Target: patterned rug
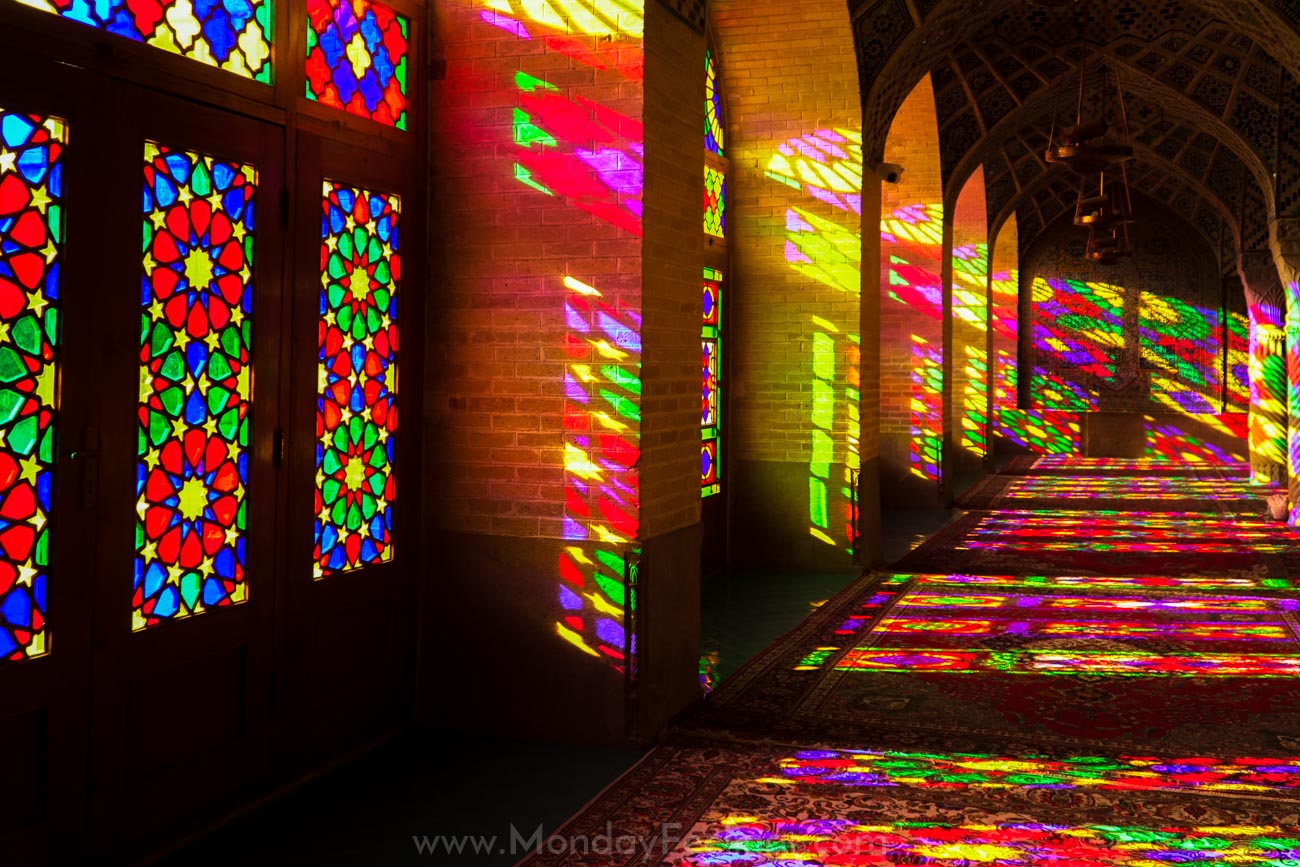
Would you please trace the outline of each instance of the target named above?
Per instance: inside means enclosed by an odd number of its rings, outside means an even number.
[[[1061,455],[1019,455],[1011,458],[999,473],[1014,475],[1061,475],[1124,476],[1141,475],[1167,477],[1199,477],[1209,469],[1215,472],[1221,472],[1230,478],[1245,478],[1249,473],[1249,464],[1244,462],[1220,464],[1201,464],[1143,458],[1096,458]]]
[[[903,571],[938,573],[1032,574],[1042,575],[1105,574],[1191,575],[1201,573],[1283,578],[1300,573],[1300,544],[1300,532],[1262,516],[1172,512],[1103,514],[1079,510],[1005,510],[994,512],[972,512],[962,516],[891,567]]]
[[[1131,750],[1202,751],[1212,744],[1225,755],[1288,755],[1300,748],[1300,692],[1281,690],[1279,678],[1300,675],[1296,614],[1300,604],[1294,581],[1236,575],[1172,578],[1165,576],[1017,576],[889,574],[869,577],[836,598],[719,688],[684,727],[745,738],[807,739],[845,745],[875,744],[895,748],[1037,753],[1122,746]]]
[[[995,865],[1160,865],[1169,863],[1288,865],[1300,858],[1300,763],[1245,759],[1222,763],[1199,756],[1166,761],[1150,756],[1071,755],[1060,758],[1020,755],[933,753],[857,749],[841,751],[797,745],[736,743],[695,735],[673,735],[519,863],[533,867],[627,867],[634,865],[790,867],[853,867],[884,864]]]
[[[1300,533],[1257,515],[1169,508],[1144,511],[1014,510],[968,513],[884,573],[865,574],[718,687],[661,744],[520,862],[531,867],[751,865],[755,867],[855,867],[890,864],[1159,867],[1170,863],[1300,866],[1300,649]],[[1145,477],[1173,484],[1183,501],[1212,475],[1199,466],[1196,473]],[[1035,470],[1018,479],[1058,481],[1065,477]],[[1102,484],[1129,476],[1090,475]]]
[[[1177,511],[1266,514],[1266,497],[1277,489],[1250,485],[1248,471],[1240,464],[1194,464],[1174,465],[1167,462],[1138,460],[1118,464],[1122,459],[1097,459],[1075,458],[1052,460],[1041,457],[1029,460],[1017,459],[1009,469],[981,480],[955,499],[959,507],[973,509],[1081,509],[1148,512]]]

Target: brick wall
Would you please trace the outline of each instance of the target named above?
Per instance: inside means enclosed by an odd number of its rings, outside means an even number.
[[[928,75],[918,83],[895,117],[885,144],[884,162],[903,167],[898,183],[881,185],[880,436],[880,469],[882,496],[888,504],[937,501],[941,459],[943,402],[942,251],[942,179],[938,154],[939,140],[933,91]]]
[[[733,535],[743,533],[750,550],[812,567],[846,565],[849,546],[847,472],[858,463],[857,371],[861,281],[861,106],[848,11],[843,3],[821,0],[794,5],[767,0],[713,0],[709,12],[726,87],[731,226],[729,445],[734,462],[732,494]]]
[[[644,539],[696,523],[700,520],[700,357],[701,285],[704,248],[701,205],[703,198],[704,38],[658,4],[648,2],[646,32],[645,131],[646,151],[645,226],[642,301],[643,382],[641,458],[641,532]]]
[[[580,50],[560,51],[543,36],[547,29],[520,17],[531,38],[522,38],[503,14],[488,22],[474,3],[441,3],[435,11],[438,48],[447,63],[447,78],[431,89],[433,127],[431,285],[435,287],[428,356],[427,463],[436,494],[427,513],[445,529],[497,535],[560,538],[565,535],[565,377],[573,358],[566,319],[566,276],[596,288],[616,317],[639,316],[642,275],[636,155],[629,150],[640,145],[642,82],[615,69],[598,69],[581,51],[612,65],[639,68],[641,40],[633,35],[567,37]],[[597,130],[607,138],[604,174],[575,153],[590,148]],[[587,345],[579,362],[599,366],[600,354]],[[600,207],[579,207],[585,191]],[[550,193],[520,181],[521,175]],[[627,164],[610,168],[610,158]]]

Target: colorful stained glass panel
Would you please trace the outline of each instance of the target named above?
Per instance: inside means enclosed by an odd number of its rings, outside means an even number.
[[[271,82],[271,0],[206,0],[196,3],[188,0],[18,0],[26,5],[79,22],[265,83]]]
[[[722,105],[716,65],[711,51],[706,51],[706,100],[705,147],[707,151],[720,157],[724,156],[724,130]]]
[[[0,110],[0,661],[33,658],[48,652],[46,604],[52,476],[56,428],[60,261],[63,246],[62,158],[67,128],[60,119]]]
[[[706,234],[720,238],[725,238],[725,213],[726,179],[725,174],[721,171],[705,165],[704,171],[705,185],[703,206],[704,210],[704,230]]]
[[[307,0],[308,29],[307,33],[306,96],[311,99],[399,129],[406,129],[407,47],[409,22],[386,5],[368,0]]]
[[[398,229],[400,197],[325,181],[323,198],[317,423],[315,559],[315,577],[392,560],[392,507],[395,491],[393,464],[397,423],[397,293],[400,276]]]
[[[704,272],[702,299],[702,324],[701,337],[702,355],[701,474],[702,496],[707,497],[720,491],[720,468],[719,464],[721,392],[721,329],[722,273],[716,269],[706,268]]]
[[[248,471],[248,429],[251,404],[251,304],[253,288],[254,200],[258,175],[253,167],[148,142],[144,154],[143,259],[140,395],[138,418],[137,512],[133,630],[245,601],[245,541]]]

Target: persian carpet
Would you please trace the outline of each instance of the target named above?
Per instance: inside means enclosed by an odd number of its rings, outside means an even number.
[[[1193,512],[1103,513],[1080,510],[1003,510],[965,514],[892,566],[904,572],[977,572],[993,574],[1149,574],[1186,575],[1202,573],[1287,577],[1300,567],[1300,532],[1259,515],[1220,515]]]
[[[1080,754],[1061,757],[861,749],[839,750],[779,743],[738,743],[678,733],[659,746],[521,862],[529,867],[630,867],[634,865],[789,867],[852,867],[871,864],[1022,865],[1147,865],[1173,863],[1283,865],[1300,858],[1300,764],[1247,758],[1223,763],[1202,757],[1164,759],[1148,755],[1110,757]]]

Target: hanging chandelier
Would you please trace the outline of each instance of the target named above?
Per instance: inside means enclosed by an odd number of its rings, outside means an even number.
[[[1095,64],[1094,85],[1091,89],[1088,57],[1080,59],[1078,95],[1073,123],[1058,124],[1054,117],[1044,158],[1049,165],[1063,165],[1080,176],[1073,225],[1090,229],[1085,257],[1102,264],[1111,264],[1132,253],[1128,226],[1134,219],[1125,164],[1134,153],[1126,116],[1119,73],[1099,61]]]

